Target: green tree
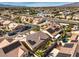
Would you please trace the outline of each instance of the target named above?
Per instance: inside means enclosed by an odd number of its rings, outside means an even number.
[[[40,27],[38,26],[36,26],[32,29],[35,31],[40,31]]]
[[[22,18],[19,17],[15,18],[14,22],[15,21],[17,23],[22,23],[21,19]]]

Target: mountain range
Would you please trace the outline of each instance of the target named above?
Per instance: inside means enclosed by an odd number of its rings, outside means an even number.
[[[73,3],[62,5],[64,7],[79,7],[79,2],[74,2],[76,3]]]
[[[79,7],[79,2],[73,2],[74,3],[64,4],[64,5],[56,6],[56,7]],[[0,7],[16,7],[16,6],[22,7],[22,5],[2,4],[0,3]],[[24,7],[30,7],[25,5]],[[53,6],[47,6],[47,7],[53,7]],[[25,3],[25,2],[24,2]],[[54,7],[55,7],[55,6]]]

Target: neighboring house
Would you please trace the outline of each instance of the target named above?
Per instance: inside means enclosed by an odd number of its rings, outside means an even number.
[[[11,14],[11,19],[14,19],[19,16],[17,15]]]
[[[59,15],[56,15],[55,17],[63,19],[65,19],[65,15],[63,14]]]
[[[17,26],[16,26],[14,30],[15,30],[19,29],[23,27],[23,25],[19,25]]]
[[[65,26],[70,25],[65,23],[60,23],[61,26]]]
[[[74,20],[79,20],[79,13],[75,13],[73,17]]]
[[[52,34],[56,31],[55,30],[54,28],[48,28],[47,31]]]
[[[4,21],[5,20],[0,19],[0,23],[1,25]]]
[[[0,38],[0,48],[10,44],[16,41],[18,41],[14,39],[9,37],[10,38]]]
[[[8,28],[8,25],[13,21],[5,20],[7,21],[3,20],[2,20],[0,24],[2,29],[6,30],[10,30]]]
[[[59,50],[55,48],[48,54],[48,57],[55,57],[59,52]]]
[[[13,23],[13,22],[8,25],[8,26],[10,30],[16,29],[15,28],[19,25],[17,23]]]
[[[71,42],[78,42],[77,38],[78,40],[78,35],[72,34],[71,39],[70,37]]]
[[[40,49],[40,46],[44,46],[42,45],[44,44],[49,40],[51,39],[48,35],[40,31],[39,32],[28,35],[27,34],[26,41],[24,39],[23,43],[24,41],[28,46],[29,44],[29,48],[30,47],[32,51],[36,51],[39,47]]]
[[[38,16],[45,17],[49,16],[47,17],[50,17],[53,15],[51,13],[47,12],[39,12],[37,15]]]
[[[33,17],[31,16],[22,16],[21,19],[22,22],[27,23],[32,23],[33,21]]]
[[[72,29],[73,31],[78,30],[78,26],[76,25],[74,25]]]
[[[43,29],[48,29],[51,25],[51,23],[46,21],[44,22],[39,24],[39,26]]]
[[[4,24],[5,26],[10,24],[12,22],[8,20],[7,20],[3,22],[3,26]]]
[[[71,15],[67,15],[66,18],[68,20],[72,20],[72,16]]]
[[[44,18],[40,17],[36,16],[38,17],[34,17],[33,22],[33,24],[38,24],[41,20],[42,22],[42,19]]]
[[[56,57],[71,57],[75,56],[76,53],[77,43],[67,43],[63,46],[59,46],[56,48],[60,51],[59,52]]]
[[[36,15],[39,16],[44,17],[43,12],[40,12]]]
[[[0,48],[1,48],[9,44],[11,43],[6,40],[7,39],[1,38],[0,41]]]
[[[49,22],[47,20],[47,18],[43,18],[39,20],[38,24],[41,24],[45,22]]]
[[[26,35],[17,35],[15,38],[15,40],[20,40],[21,41],[26,40]]]
[[[79,31],[71,31],[71,33],[75,35],[79,35]]]
[[[58,33],[62,32],[62,29],[61,29],[57,31],[55,29],[53,30],[52,28],[48,28],[50,29],[47,29],[48,33],[52,36],[53,39],[56,39],[60,37],[60,34]]]
[[[22,46],[20,42],[18,41],[12,43],[8,45],[7,45],[4,47],[0,48],[0,57],[19,57],[23,55],[24,51],[22,48]]]
[[[79,57],[79,35],[77,40],[78,40],[77,44],[78,42],[78,46],[76,50],[76,57]]]

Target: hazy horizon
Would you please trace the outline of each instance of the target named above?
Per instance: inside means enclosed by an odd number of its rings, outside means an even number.
[[[40,7],[53,6],[59,6],[72,3],[74,2],[0,2],[0,4],[7,5],[17,6],[21,6],[34,7]]]

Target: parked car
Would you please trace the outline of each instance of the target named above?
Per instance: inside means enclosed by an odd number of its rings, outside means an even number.
[[[16,32],[9,32],[8,35],[10,36],[12,36],[18,33]]]
[[[17,29],[16,32],[22,32],[31,28],[31,26],[24,26],[22,27]]]

